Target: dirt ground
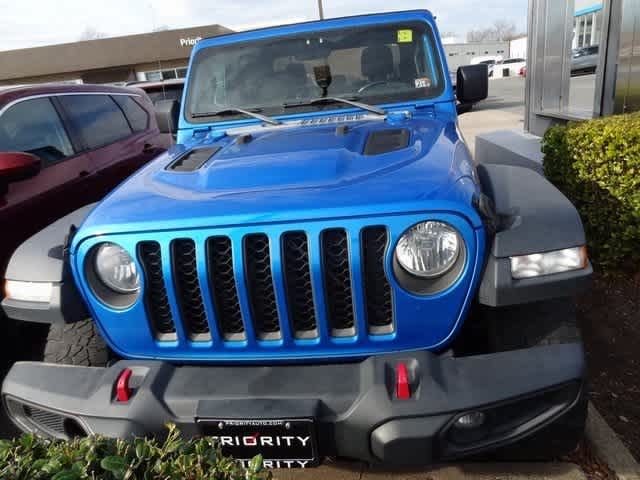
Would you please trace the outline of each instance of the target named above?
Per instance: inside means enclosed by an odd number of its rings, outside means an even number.
[[[598,410],[627,446],[636,459],[640,459],[640,275],[612,278],[608,278],[596,273],[592,290],[578,300],[578,314],[584,337],[589,371],[591,398]]]

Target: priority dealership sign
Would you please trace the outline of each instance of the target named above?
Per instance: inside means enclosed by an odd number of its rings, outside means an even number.
[[[181,47],[192,47],[196,45],[196,43],[202,39],[202,37],[198,36],[194,37],[180,38],[179,41]]]

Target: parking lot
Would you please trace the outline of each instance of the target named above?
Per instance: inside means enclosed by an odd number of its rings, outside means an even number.
[[[459,120],[461,129],[472,151],[475,145],[475,137],[480,134],[502,129],[522,129],[524,125],[525,107],[525,77],[513,77],[489,80],[489,98],[475,106],[471,112],[460,116]],[[587,75],[572,77],[570,85],[570,108],[578,115],[586,116],[592,111],[595,85],[595,75]]]

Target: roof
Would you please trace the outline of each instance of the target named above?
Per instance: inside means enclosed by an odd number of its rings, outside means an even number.
[[[84,41],[47,46],[6,51],[0,51],[0,81],[74,72],[105,69],[151,62],[174,60],[188,58],[192,47],[198,39],[232,32],[228,28],[218,25],[209,25],[183,29],[162,31],[143,34]]]
[[[20,98],[41,95],[65,93],[83,93],[142,94],[141,90],[134,88],[121,87],[104,85],[76,84],[49,83],[49,84],[28,85],[7,87],[3,87],[0,91],[0,106]]]
[[[140,81],[130,82],[125,85],[128,87],[133,87],[141,89],[145,91],[159,89],[166,87],[177,86],[184,86],[185,82],[185,78],[181,78],[177,79],[169,79],[161,81]]]

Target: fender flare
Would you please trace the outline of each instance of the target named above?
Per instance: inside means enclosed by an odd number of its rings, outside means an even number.
[[[77,289],[68,264],[67,249],[71,234],[80,226],[97,203],[85,206],[59,219],[25,241],[14,252],[9,262],[5,276],[6,280],[20,282],[51,283],[51,297],[49,302],[34,302],[5,297],[2,302],[2,307],[9,318],[40,323],[71,323],[87,319],[89,316],[84,302]]]
[[[522,166],[499,164],[479,164],[477,170],[483,192],[490,199],[493,206],[496,230],[491,241],[491,246],[479,291],[479,300],[481,304],[495,307],[526,303],[576,295],[587,288],[593,271],[589,263],[586,268],[569,272],[518,280],[512,278],[510,257],[558,250],[585,245],[586,241],[583,225],[575,207],[557,188],[538,172]]]

